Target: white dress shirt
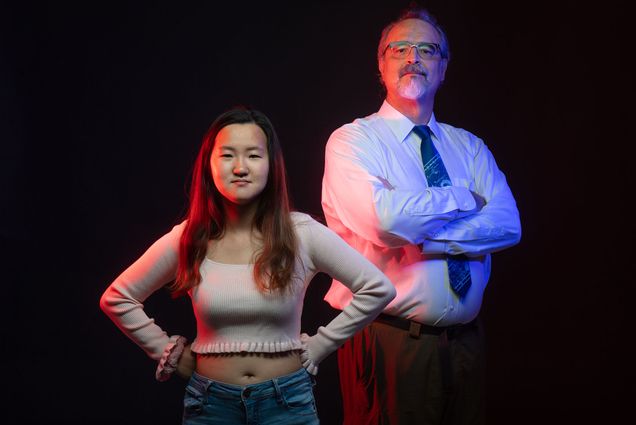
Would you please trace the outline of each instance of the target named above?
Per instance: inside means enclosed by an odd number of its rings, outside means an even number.
[[[469,322],[478,314],[490,273],[490,253],[512,246],[520,240],[521,230],[518,210],[504,175],[498,168],[492,155],[482,140],[467,131],[437,122],[433,114],[428,124],[434,144],[440,155],[452,181],[452,187],[428,187],[421,158],[419,137],[412,131],[415,124],[385,101],[378,112],[345,125],[333,132],[327,143],[322,191],[322,204],[328,226],[382,270],[397,288],[397,296],[383,311],[388,314],[432,325],[443,326]],[[445,256],[449,254],[464,254],[469,257],[472,284],[464,298],[460,300],[450,288]],[[333,307],[342,310],[351,301],[351,291],[335,279],[324,299]],[[478,212],[471,190],[486,199],[486,205]]]

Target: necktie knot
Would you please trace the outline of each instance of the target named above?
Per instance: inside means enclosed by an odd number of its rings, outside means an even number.
[[[413,130],[423,141],[426,140],[430,139],[431,135],[431,131],[429,127],[426,125],[416,125]]]

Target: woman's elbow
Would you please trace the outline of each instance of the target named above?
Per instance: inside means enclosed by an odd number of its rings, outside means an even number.
[[[116,297],[112,285],[104,291],[100,298],[99,303],[100,308],[105,314],[110,315],[116,302]]]

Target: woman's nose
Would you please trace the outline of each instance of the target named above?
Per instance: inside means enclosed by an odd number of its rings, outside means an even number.
[[[234,165],[233,172],[236,175],[245,175],[249,172],[243,161],[239,159]]]

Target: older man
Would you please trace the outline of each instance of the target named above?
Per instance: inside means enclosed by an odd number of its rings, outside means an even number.
[[[516,244],[520,240],[521,228],[515,201],[504,176],[484,142],[470,132],[437,121],[433,112],[435,96],[444,79],[450,56],[446,34],[426,10],[410,9],[383,30],[378,48],[378,66],[387,97],[378,112],[340,127],[331,136],[327,144],[322,197],[323,210],[330,227],[385,272],[397,288],[397,296],[380,317],[341,348],[338,353],[345,424],[470,424],[483,422],[483,343],[478,316],[490,272],[490,254]],[[350,302],[350,291],[335,280],[325,298],[334,308],[342,309]]]

